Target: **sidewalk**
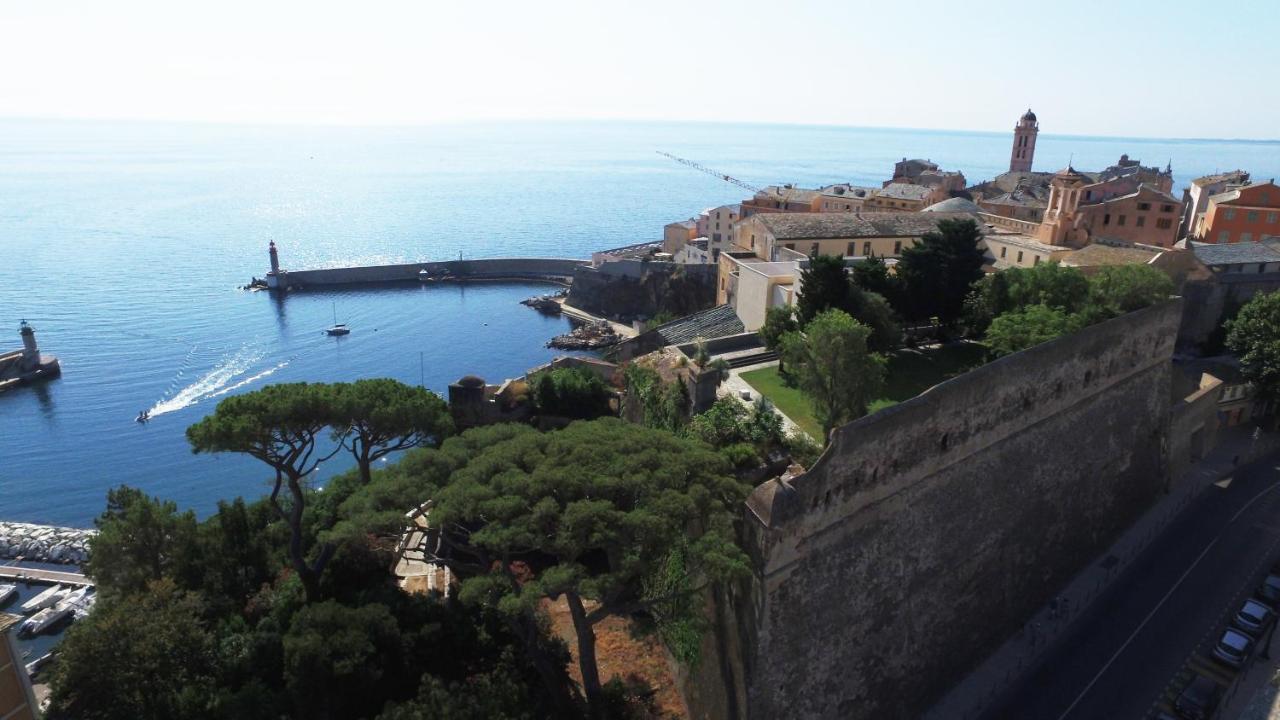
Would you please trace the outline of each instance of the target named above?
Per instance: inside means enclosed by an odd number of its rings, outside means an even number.
[[[721,397],[732,397],[749,408],[761,397],[761,393],[740,377],[741,373],[778,365],[778,360],[774,360],[730,370],[728,378],[717,388],[717,395]],[[773,405],[773,410],[782,420],[784,433],[788,435],[799,434],[805,434],[803,430],[779,409]],[[751,400],[744,399],[743,391],[749,392]]]
[[[1218,445],[1177,483],[1181,489],[1161,498],[1108,549],[1086,567],[1061,590],[1058,597],[1027,620],[1026,625],[948,692],[924,717],[934,720],[968,720],[978,717],[1003,690],[1018,680],[1091,604],[1200,492],[1231,473],[1237,463],[1244,464],[1280,446],[1280,434],[1265,434],[1255,442],[1253,425],[1219,430]]]

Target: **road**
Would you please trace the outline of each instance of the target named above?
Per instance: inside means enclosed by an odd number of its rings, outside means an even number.
[[[1090,607],[1043,657],[1039,665],[1005,693],[982,717],[993,719],[1073,720],[1143,718],[1207,632],[1217,625],[1227,606],[1252,579],[1261,561],[1270,562],[1280,551],[1280,452],[1238,469],[1228,488],[1211,487],[1202,492]]]

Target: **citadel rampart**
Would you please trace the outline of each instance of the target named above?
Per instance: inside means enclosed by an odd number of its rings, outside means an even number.
[[[568,283],[577,267],[586,264],[585,260],[557,258],[493,258],[487,259],[411,263],[375,266],[286,271],[281,273],[281,283],[297,288],[332,285],[407,282],[417,282],[420,278],[420,271],[425,270],[434,278],[460,280],[541,280]]]
[[[757,574],[747,597],[732,598],[737,627],[716,641],[721,648],[742,647],[740,657],[711,659],[728,686],[727,695],[699,704],[727,706],[731,714],[756,718],[902,718],[918,716],[956,680],[1009,636],[1069,578],[1098,553],[1167,487],[1172,352],[1181,301],[1171,300],[994,362],[938,386],[913,399],[840,428],[827,451],[810,471],[788,482],[773,480],[759,486],[748,501],[747,531]]]

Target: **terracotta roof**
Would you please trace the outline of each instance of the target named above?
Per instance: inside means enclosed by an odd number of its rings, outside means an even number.
[[[1080,249],[1070,252],[1060,257],[1061,264],[1065,266],[1078,267],[1092,267],[1137,264],[1146,264],[1159,255],[1158,251],[1148,250],[1132,247],[1119,247],[1094,243]]]
[[[923,201],[932,193],[931,189],[925,186],[902,183],[891,183],[879,191],[879,196],[894,199]]]
[[[768,213],[754,216],[779,240],[834,238],[892,237],[918,237],[928,232],[934,231],[941,220],[953,218],[972,220],[983,226],[978,216],[973,213],[931,212],[866,212],[862,213]]]

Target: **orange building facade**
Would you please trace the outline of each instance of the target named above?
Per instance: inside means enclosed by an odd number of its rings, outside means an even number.
[[[1280,187],[1276,186],[1273,179],[1265,183],[1258,183],[1242,187],[1211,197],[1204,215],[1196,232],[1196,239],[1201,242],[1214,243],[1258,242],[1268,238],[1280,237]]]

